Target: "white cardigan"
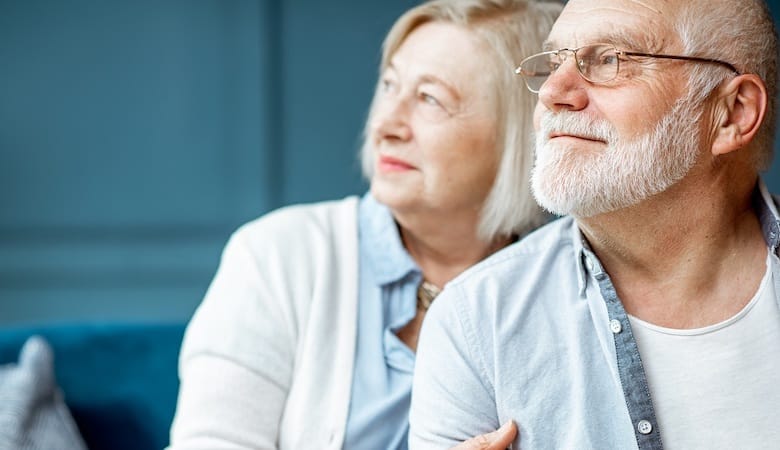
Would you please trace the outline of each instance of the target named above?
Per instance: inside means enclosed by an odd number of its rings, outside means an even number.
[[[202,303],[198,308],[186,330],[179,361],[180,387],[177,409],[171,430],[171,449],[338,449],[343,443],[350,397],[357,324],[358,263],[357,196],[342,200],[280,209],[242,227],[231,238],[224,251],[219,269]]]

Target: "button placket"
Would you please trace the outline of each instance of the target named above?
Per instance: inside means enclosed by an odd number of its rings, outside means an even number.
[[[617,368],[628,410],[629,416],[634,427],[634,432],[639,450],[663,450],[663,445],[656,426],[655,413],[652,403],[646,377],[637,346],[630,325],[627,314],[607,273],[602,270],[597,260],[591,262],[597,272],[593,274],[598,282],[601,295],[606,304],[609,321],[608,325],[614,339],[617,362]]]

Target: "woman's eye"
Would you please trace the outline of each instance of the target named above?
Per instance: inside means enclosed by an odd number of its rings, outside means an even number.
[[[427,93],[423,92],[419,94],[420,97],[423,102],[429,105],[441,107],[442,106],[440,102],[433,96]]]
[[[392,91],[394,87],[394,83],[393,80],[385,78],[381,80],[381,90],[384,92],[388,92]]]

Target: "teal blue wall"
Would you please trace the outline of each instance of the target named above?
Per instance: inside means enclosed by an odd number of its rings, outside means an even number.
[[[0,325],[57,321],[102,320],[186,320],[202,297],[218,263],[219,253],[231,231],[244,222],[279,206],[361,193],[365,188],[356,158],[361,129],[375,79],[381,40],[394,19],[416,0],[197,0],[0,0]],[[780,167],[777,162],[768,178],[773,190],[780,193]]]
[[[378,0],[316,2],[303,0],[143,0],[133,1],[79,0],[0,0],[0,324],[84,320],[185,320],[202,297],[218,263],[219,253],[231,231],[242,223],[280,205],[346,196],[364,191],[356,159],[361,128],[375,78],[381,40],[394,19],[414,2]]]

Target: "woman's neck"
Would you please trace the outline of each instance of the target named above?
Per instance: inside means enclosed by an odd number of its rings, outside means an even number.
[[[510,237],[499,238],[486,242],[478,238],[476,227],[460,232],[452,229],[448,229],[446,224],[441,224],[439,231],[426,233],[398,225],[403,244],[411,256],[420,267],[426,280],[437,286],[442,287],[465,270],[488,256],[512,243],[514,239]]]

